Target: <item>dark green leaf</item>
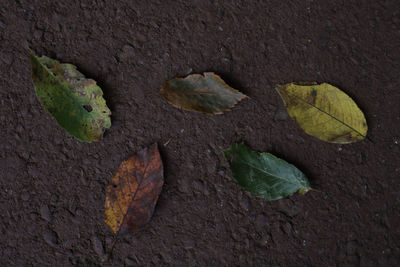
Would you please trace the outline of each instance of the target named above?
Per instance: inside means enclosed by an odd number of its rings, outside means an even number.
[[[269,153],[260,153],[252,150],[244,144],[236,144],[228,149],[224,154],[227,159],[234,177],[237,181],[239,185],[249,192],[256,196],[262,197],[268,200],[277,200],[288,196],[299,190],[300,194],[304,194],[311,189],[310,185],[305,175],[293,165],[292,165],[281,159],[280,159]]]
[[[77,71],[75,66],[70,64],[62,64],[58,61],[45,56],[39,57],[31,53],[30,60],[32,71],[32,77],[35,87],[36,93],[44,108],[48,110],[58,123],[62,127],[69,133],[81,141],[90,142],[100,140],[105,130],[111,126],[110,111],[102,97],[103,93],[101,89],[94,80],[85,78],[84,75]]]

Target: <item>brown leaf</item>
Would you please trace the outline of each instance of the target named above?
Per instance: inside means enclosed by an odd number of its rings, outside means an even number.
[[[169,81],[164,84],[160,91],[169,103],[179,108],[191,111],[196,111],[211,114],[221,114],[225,111],[229,110],[247,96],[229,86],[217,75],[211,72],[207,72],[203,75],[199,74],[194,74],[190,75],[185,78],[176,78]]]
[[[156,144],[144,149],[127,160],[122,162],[118,170],[112,179],[112,184],[108,185],[105,206],[106,223],[108,224],[115,234],[128,231],[135,233],[143,227],[150,219],[152,215],[164,181],[163,174],[163,166],[159,152]]]

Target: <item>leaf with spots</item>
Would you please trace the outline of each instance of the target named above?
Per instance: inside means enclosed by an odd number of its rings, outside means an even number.
[[[136,232],[142,228],[150,219],[152,215],[164,182],[163,173],[163,164],[156,144],[142,150],[137,154],[127,160],[122,162],[118,170],[112,179],[112,183],[108,186],[107,190],[105,206],[105,220],[116,236],[120,233],[131,232]]]
[[[203,75],[199,74],[194,74],[190,75],[185,78],[175,78],[165,83],[162,87],[160,92],[166,99],[169,103],[179,108],[191,111],[195,111],[210,114],[221,114],[225,111],[228,111],[240,101],[247,97],[247,96],[229,86],[217,75],[211,72],[207,72]]]
[[[69,134],[81,141],[87,142],[98,141],[102,138],[103,132],[111,126],[111,122],[110,117],[111,113],[103,97],[103,93],[101,89],[94,80],[85,78],[83,74],[78,71],[74,65],[68,64],[62,64],[58,61],[45,56],[39,57],[31,53],[30,59],[32,74],[32,78],[34,83],[36,94],[44,108],[55,118],[59,125],[65,129]]]
[[[267,200],[277,200],[288,196],[298,191],[302,194],[307,193],[311,188],[307,178],[302,172],[293,165],[269,153],[260,153],[252,150],[244,144],[236,144],[231,147],[225,152],[225,156],[229,163],[233,176],[242,188],[256,196],[261,197]]]
[[[336,87],[326,83],[319,84],[313,83],[290,83],[283,85],[278,85],[276,89],[282,98],[291,118],[308,134],[328,142],[343,144],[355,142],[363,140],[366,136],[367,132],[367,124],[363,113],[352,99],[346,94]]]

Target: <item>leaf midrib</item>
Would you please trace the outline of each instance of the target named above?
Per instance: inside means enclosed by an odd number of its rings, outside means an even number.
[[[231,91],[232,94],[230,94],[227,92],[218,92],[202,91],[198,91],[194,90],[188,91],[184,90],[186,91],[181,91],[182,94],[187,95],[209,95],[226,96],[239,95],[242,93],[233,92]]]
[[[361,136],[365,138],[366,136],[362,134],[351,126],[346,123],[343,121],[339,119],[322,109],[308,102],[300,97],[295,95],[291,95],[287,94],[289,97],[293,97],[297,98],[303,102],[307,104],[321,112],[329,116],[340,123],[341,123]]]
[[[302,184],[298,183],[298,184],[291,181],[286,178],[284,178],[268,172],[264,170],[252,165],[247,162],[243,161],[238,161],[238,163],[241,163],[253,168],[270,176],[272,176],[285,181],[291,184],[299,186],[300,188],[304,188],[304,186]]]
[[[145,173],[146,175],[149,164],[147,164],[143,172],[143,179],[139,182],[136,190],[130,200],[129,203],[128,207],[123,217],[123,219],[121,223],[118,228],[119,228],[117,233],[115,236],[115,238],[117,238],[121,229],[122,228],[128,214],[129,208],[132,206],[130,206],[135,199],[138,191],[140,190],[140,187],[142,183],[146,178]],[[130,179],[127,179],[129,184],[129,187],[131,187],[131,183]],[[135,167],[134,172],[136,169],[136,164]],[[120,186],[122,186],[121,184],[120,182]],[[118,200],[117,203],[119,204]],[[137,176],[136,177],[137,179]]]

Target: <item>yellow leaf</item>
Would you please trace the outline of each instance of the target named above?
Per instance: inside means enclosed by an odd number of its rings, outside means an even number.
[[[324,141],[343,144],[355,142],[362,140],[366,137],[367,131],[367,125],[365,116],[353,100],[346,94],[336,87],[326,83],[319,84],[313,83],[290,83],[283,85],[277,85],[275,88],[282,98],[289,114],[306,133]]]

